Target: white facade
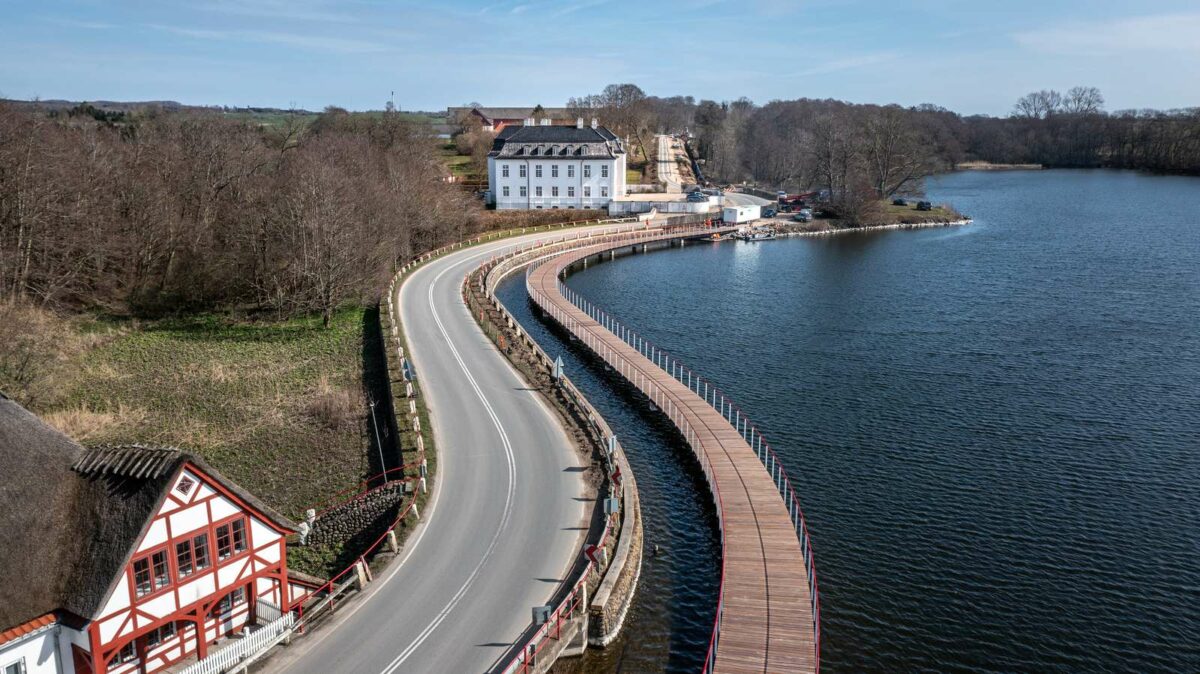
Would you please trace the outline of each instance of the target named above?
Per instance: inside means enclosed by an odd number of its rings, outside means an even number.
[[[74,639],[86,641],[86,637],[74,630],[56,622],[24,635],[0,645],[0,674],[74,674],[75,670],[71,654],[70,646]]]
[[[522,158],[488,157],[489,186],[497,209],[570,208],[582,209],[605,208],[614,197],[624,195],[626,187],[626,155],[620,154],[613,158],[586,159],[582,158],[528,157]]]

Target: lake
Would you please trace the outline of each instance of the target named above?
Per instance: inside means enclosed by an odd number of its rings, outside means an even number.
[[[698,244],[601,263],[569,278],[571,286],[711,380],[755,420],[793,475],[809,522],[822,592],[822,663],[824,672],[1200,671],[1200,179],[1110,171],[959,172],[930,179],[926,192],[976,218],[973,226],[742,243]],[[647,553],[639,595],[621,640],[574,663],[563,661],[565,671],[696,671],[703,656],[714,608],[718,550],[711,505],[688,454],[669,429],[531,317],[520,278],[501,287],[500,296],[551,355],[563,353],[568,372],[621,435],[642,493]]]

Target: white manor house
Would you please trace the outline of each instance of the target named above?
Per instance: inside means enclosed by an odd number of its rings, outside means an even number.
[[[489,197],[498,209],[604,209],[614,197],[624,195],[626,188],[626,152],[620,139],[593,119],[590,126],[586,126],[580,118],[575,126],[535,125],[531,119],[523,126],[505,126],[497,136],[488,157]]]

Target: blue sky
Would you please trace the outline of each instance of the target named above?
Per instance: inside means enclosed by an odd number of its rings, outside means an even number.
[[[0,97],[176,101],[194,104],[254,105],[316,109],[332,104],[354,109],[379,109],[393,90],[400,108],[434,110],[475,100],[489,105],[562,104],[568,96],[594,93],[610,82],[635,82],[651,94],[730,100],[745,95],[756,102],[803,97],[836,98],[858,102],[935,103],[965,113],[1007,114],[1016,98],[1032,89],[1099,86],[1111,108],[1200,106],[1200,4],[1197,0],[1146,2],[1081,1],[829,0],[490,0],[422,2],[371,0],[0,0]]]

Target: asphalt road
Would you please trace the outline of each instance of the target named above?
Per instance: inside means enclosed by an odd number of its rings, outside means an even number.
[[[369,585],[367,593],[344,608],[334,624],[325,626],[273,657],[266,669],[304,674],[422,672],[476,673],[490,670],[530,623],[532,606],[547,604],[578,555],[591,503],[584,499],[583,464],[556,417],[482,334],[461,299],[460,286],[466,272],[497,251],[533,236],[461,250],[419,268],[401,287],[399,305],[412,360],[430,408],[439,455],[438,483],[421,527],[410,536],[400,559]]]
[[[676,151],[670,146],[674,139],[668,135],[657,135],[657,174],[660,180],[666,184],[666,193],[682,193],[682,181],[676,161]]]

